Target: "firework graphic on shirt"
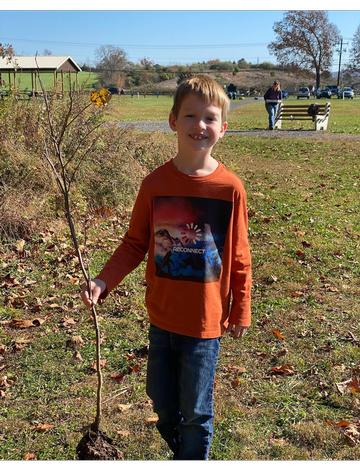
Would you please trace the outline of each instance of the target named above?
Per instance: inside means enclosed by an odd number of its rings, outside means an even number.
[[[154,202],[154,234],[155,238],[154,257],[157,276],[175,280],[183,280],[195,282],[215,282],[219,280],[222,266],[222,255],[233,207],[233,202],[209,198],[166,196],[156,196]]]

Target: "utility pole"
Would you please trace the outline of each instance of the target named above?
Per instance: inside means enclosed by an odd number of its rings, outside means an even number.
[[[340,79],[341,63],[342,50],[343,42],[343,38],[341,38],[340,43],[340,48],[339,63],[338,74],[337,83],[338,88],[339,86]]]
[[[341,67],[341,60],[343,48],[343,39],[341,36],[340,43],[340,50],[336,52],[339,52],[339,66],[338,71],[337,86],[339,86],[340,79]],[[344,49],[344,52],[346,52],[346,49]],[[348,45],[348,43],[344,44],[347,45]]]

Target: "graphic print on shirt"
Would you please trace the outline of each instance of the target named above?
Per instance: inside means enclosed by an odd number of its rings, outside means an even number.
[[[182,280],[205,283],[218,281],[221,273],[223,249],[229,226],[233,205],[231,201],[197,197],[169,196],[156,196],[154,200],[154,233],[155,237],[154,258],[157,276],[175,280]]]

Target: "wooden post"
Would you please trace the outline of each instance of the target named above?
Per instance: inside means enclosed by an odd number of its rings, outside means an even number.
[[[64,99],[64,74],[63,70],[61,70],[61,74],[62,88],[62,99]]]
[[[76,74],[76,81],[77,93],[78,95],[80,90],[79,89],[78,72],[77,71]]]
[[[31,81],[32,97],[33,101],[35,100],[34,85],[34,75],[33,77],[34,72],[32,70],[31,72]]]
[[[57,72],[55,69],[54,74],[54,98],[56,101],[57,97]]]

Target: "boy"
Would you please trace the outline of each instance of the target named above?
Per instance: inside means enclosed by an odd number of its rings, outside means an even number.
[[[95,305],[99,298],[104,299],[114,287],[148,255],[146,274],[147,285],[146,302],[150,320],[147,392],[159,417],[157,428],[178,460],[207,460],[213,431],[213,386],[221,336],[225,331],[231,332],[234,338],[242,338],[250,324],[251,261],[247,233],[246,195],[241,180],[211,156],[212,147],[225,133],[227,126],[226,117],[230,102],[223,90],[215,81],[204,75],[199,75],[184,82],[178,87],[169,119],[171,129],[177,132],[178,152],[175,157],[146,177],[141,186],[132,214],[129,229],[120,245],[92,284],[92,301]],[[82,296],[85,305],[92,306],[84,284]]]

